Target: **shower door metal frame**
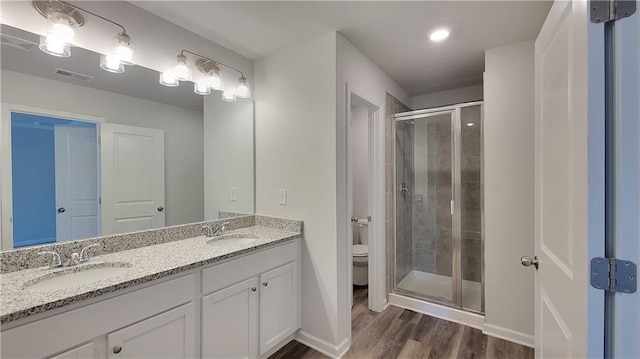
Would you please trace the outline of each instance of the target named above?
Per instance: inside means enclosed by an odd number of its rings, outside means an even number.
[[[394,262],[392,267],[393,293],[399,294],[417,299],[428,301],[475,313],[484,314],[485,306],[484,248],[485,238],[484,210],[484,122],[483,101],[469,102],[434,108],[400,113],[393,115],[392,137],[394,145],[392,151],[394,180],[393,203],[394,208],[393,225],[393,256]],[[398,181],[396,167],[397,160],[395,143],[397,122],[427,118],[443,115],[451,115],[452,177],[452,198],[453,202],[452,229],[452,241],[451,245],[452,251],[452,301],[444,301],[439,298],[398,288],[398,282],[396,278],[397,267],[396,234],[397,225],[396,220],[398,190],[397,185]],[[480,181],[481,195],[480,199],[481,223],[481,251],[480,255],[481,277],[481,307],[480,312],[462,306],[462,276],[461,195],[461,110],[466,107],[480,106],[480,157],[481,161],[480,170]]]

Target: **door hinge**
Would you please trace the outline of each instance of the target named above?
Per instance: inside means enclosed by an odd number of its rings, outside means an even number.
[[[612,292],[629,293],[635,293],[637,289],[637,265],[631,261],[612,258],[597,257],[590,260],[590,283],[594,288]]]
[[[99,136],[98,135],[97,140],[98,145],[101,145],[101,136]]]
[[[617,20],[631,16],[636,12],[636,0],[589,0],[590,12],[590,21],[596,23],[603,23]]]

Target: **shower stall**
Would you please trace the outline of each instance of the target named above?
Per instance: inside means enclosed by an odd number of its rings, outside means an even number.
[[[473,102],[437,108],[400,113],[393,116],[395,145],[395,198],[394,293],[479,313],[484,312],[483,234],[482,163],[482,102]]]

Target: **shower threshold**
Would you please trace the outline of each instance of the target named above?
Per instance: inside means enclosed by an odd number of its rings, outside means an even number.
[[[453,291],[453,282],[451,277],[416,270],[412,270],[396,285],[399,291],[406,291],[414,297],[421,297],[425,300],[435,299],[436,301],[452,305],[451,299]],[[481,312],[481,291],[481,282],[462,280],[462,309],[470,310],[476,312]]]

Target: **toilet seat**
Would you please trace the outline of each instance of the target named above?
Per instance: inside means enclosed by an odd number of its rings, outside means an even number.
[[[352,246],[352,253],[353,257],[361,257],[368,256],[368,245],[357,244]]]

